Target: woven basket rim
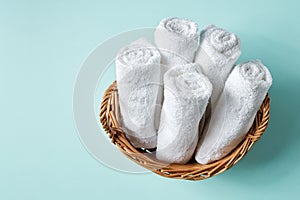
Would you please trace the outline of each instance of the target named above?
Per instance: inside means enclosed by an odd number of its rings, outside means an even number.
[[[117,84],[115,80],[105,91],[101,104],[99,117],[103,128],[111,139],[111,142],[127,157],[139,165],[161,176],[171,178],[191,180],[202,180],[219,174],[229,169],[244,157],[256,141],[258,141],[266,129],[267,128],[270,116],[270,99],[268,93],[266,96],[256,116],[252,126],[248,132],[246,137],[231,153],[219,160],[208,164],[200,164],[194,161],[186,164],[169,164],[163,163],[152,157],[145,154],[146,150],[137,149],[128,141],[123,130],[121,128],[119,123],[120,119],[120,114],[118,96]]]

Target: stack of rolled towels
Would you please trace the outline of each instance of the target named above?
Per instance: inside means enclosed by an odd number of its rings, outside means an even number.
[[[136,148],[149,149],[156,149],[154,154],[158,160],[167,163],[185,164],[194,158],[198,163],[207,164],[222,158],[236,148],[239,143],[243,141],[252,125],[256,115],[272,83],[272,78],[268,69],[258,59],[242,63],[236,63],[241,53],[241,42],[238,36],[221,28],[211,25],[206,26],[199,34],[197,23],[189,20],[177,18],[166,18],[159,23],[154,34],[154,45],[143,38],[137,40],[120,50],[116,58],[116,75],[120,109],[120,123],[128,139]],[[199,125],[202,120],[206,120],[204,126]]]

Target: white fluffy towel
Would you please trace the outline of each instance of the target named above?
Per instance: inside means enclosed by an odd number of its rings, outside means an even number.
[[[192,21],[173,17],[174,18],[166,18],[161,21],[155,31],[154,36],[155,44],[159,49],[161,53],[162,57],[161,64],[162,62],[164,68],[168,68],[163,71],[165,71],[170,67],[177,65],[185,64],[193,62],[194,58],[198,45],[198,40],[199,36],[197,23]]]
[[[187,64],[173,67],[164,74],[164,100],[162,109],[160,125],[158,133],[156,158],[167,163],[179,163],[183,164],[189,161],[192,157],[197,144],[199,132],[198,133],[199,122],[205,110],[212,91],[212,86],[207,77],[202,74],[199,70],[199,66],[195,64]]]
[[[160,61],[161,57],[158,50],[144,39],[139,39],[121,50],[116,59],[116,73],[117,85],[119,97],[120,111],[122,119],[121,125],[125,131],[128,138],[135,147],[142,148],[152,148],[156,147],[157,133],[154,123],[156,113],[156,102],[159,95],[158,93],[162,91],[159,88],[161,84],[160,73]]]
[[[266,67],[261,62],[256,60],[257,61],[251,61],[239,64],[233,70],[226,81],[224,89],[216,106],[215,112],[213,113],[208,127],[198,145],[196,150],[195,157],[196,161],[202,164],[206,164],[222,158],[232,151],[245,137],[254,121],[256,114],[260,107],[272,83],[272,78],[270,73]]]
[[[239,57],[241,53],[240,39],[234,34],[217,27],[213,25],[208,25],[201,31],[200,38],[200,45],[195,57],[195,62],[200,64],[202,71],[210,80],[213,86],[213,90],[211,100],[212,107],[214,107],[224,87],[225,82],[235,63]]]

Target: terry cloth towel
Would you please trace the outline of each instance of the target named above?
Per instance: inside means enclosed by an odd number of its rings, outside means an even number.
[[[200,64],[203,73],[208,77],[211,82],[213,86],[213,90],[211,100],[211,105],[213,109],[224,87],[225,82],[235,63],[239,57],[241,53],[240,39],[234,34],[226,31],[213,25],[208,25],[201,31],[200,38],[200,45],[195,57],[195,62]]]
[[[152,148],[156,147],[157,131],[154,124],[156,112],[156,104],[158,96],[163,96],[158,92],[163,92],[158,88],[161,86],[160,71],[160,54],[158,50],[144,39],[139,39],[121,50],[116,59],[116,75],[121,117],[122,117],[121,122],[122,127],[125,131],[127,137],[134,146],[138,148]]]
[[[225,84],[224,90],[221,95],[219,101],[217,102],[215,112],[212,114],[211,119],[203,138],[201,138],[196,150],[195,157],[196,161],[202,164],[206,164],[222,158],[232,151],[245,137],[252,125],[256,115],[272,83],[272,78],[270,73],[266,67],[261,62],[256,60],[243,63],[240,64],[235,67],[229,76]]]
[[[184,65],[174,66],[164,74],[164,100],[162,108],[161,119],[158,133],[156,158],[167,163],[179,163],[183,164],[189,161],[191,158],[197,145],[199,132],[198,131],[200,120],[205,110],[212,91],[212,86],[207,77],[202,74],[199,70],[199,66],[193,63]]]
[[[161,62],[165,72],[170,67],[177,65],[185,64],[193,62],[196,50],[197,50],[199,33],[198,32],[198,26],[195,22],[188,20],[172,17],[174,18],[166,18],[161,21],[157,27],[154,36],[155,43],[161,53],[162,57]]]

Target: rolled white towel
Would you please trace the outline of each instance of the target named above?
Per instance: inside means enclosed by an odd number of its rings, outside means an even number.
[[[206,164],[213,161],[221,159],[233,150],[245,137],[250,128],[261,105],[272,83],[272,78],[270,73],[266,67],[259,61],[251,61],[242,63],[236,66],[231,73],[226,81],[224,89],[216,106],[215,112],[212,114],[211,119],[203,138],[200,141],[197,147],[195,155],[196,161],[202,164]]]
[[[202,71],[210,80],[213,86],[213,90],[211,100],[212,109],[214,107],[224,87],[225,82],[235,63],[239,57],[241,53],[240,39],[234,34],[226,31],[213,25],[208,25],[201,31],[200,38],[200,45],[195,57],[195,62],[200,64]]]
[[[168,163],[187,163],[191,158],[197,145],[199,132],[198,133],[199,122],[204,112],[211,94],[212,88],[211,84],[207,78],[199,71],[199,67],[195,64],[187,64],[173,67],[165,73],[164,78],[164,102],[163,102],[161,118],[158,134],[156,156],[158,159]]]
[[[155,31],[154,36],[155,43],[160,51],[162,56],[161,63],[167,68],[176,65],[186,64],[194,61],[194,57],[198,46],[198,39],[199,35],[198,30],[198,26],[195,22],[188,20],[172,17],[174,18],[166,18],[161,21]],[[167,69],[163,70],[166,71]]]
[[[142,148],[152,148],[156,147],[157,131],[154,124],[156,112],[156,104],[158,96],[162,96],[163,95],[158,93],[163,91],[159,89],[161,84],[160,73],[160,61],[161,57],[158,50],[144,39],[139,39],[121,50],[116,59],[116,75],[121,117],[122,117],[121,122],[122,127],[125,131],[128,138],[135,147]]]

